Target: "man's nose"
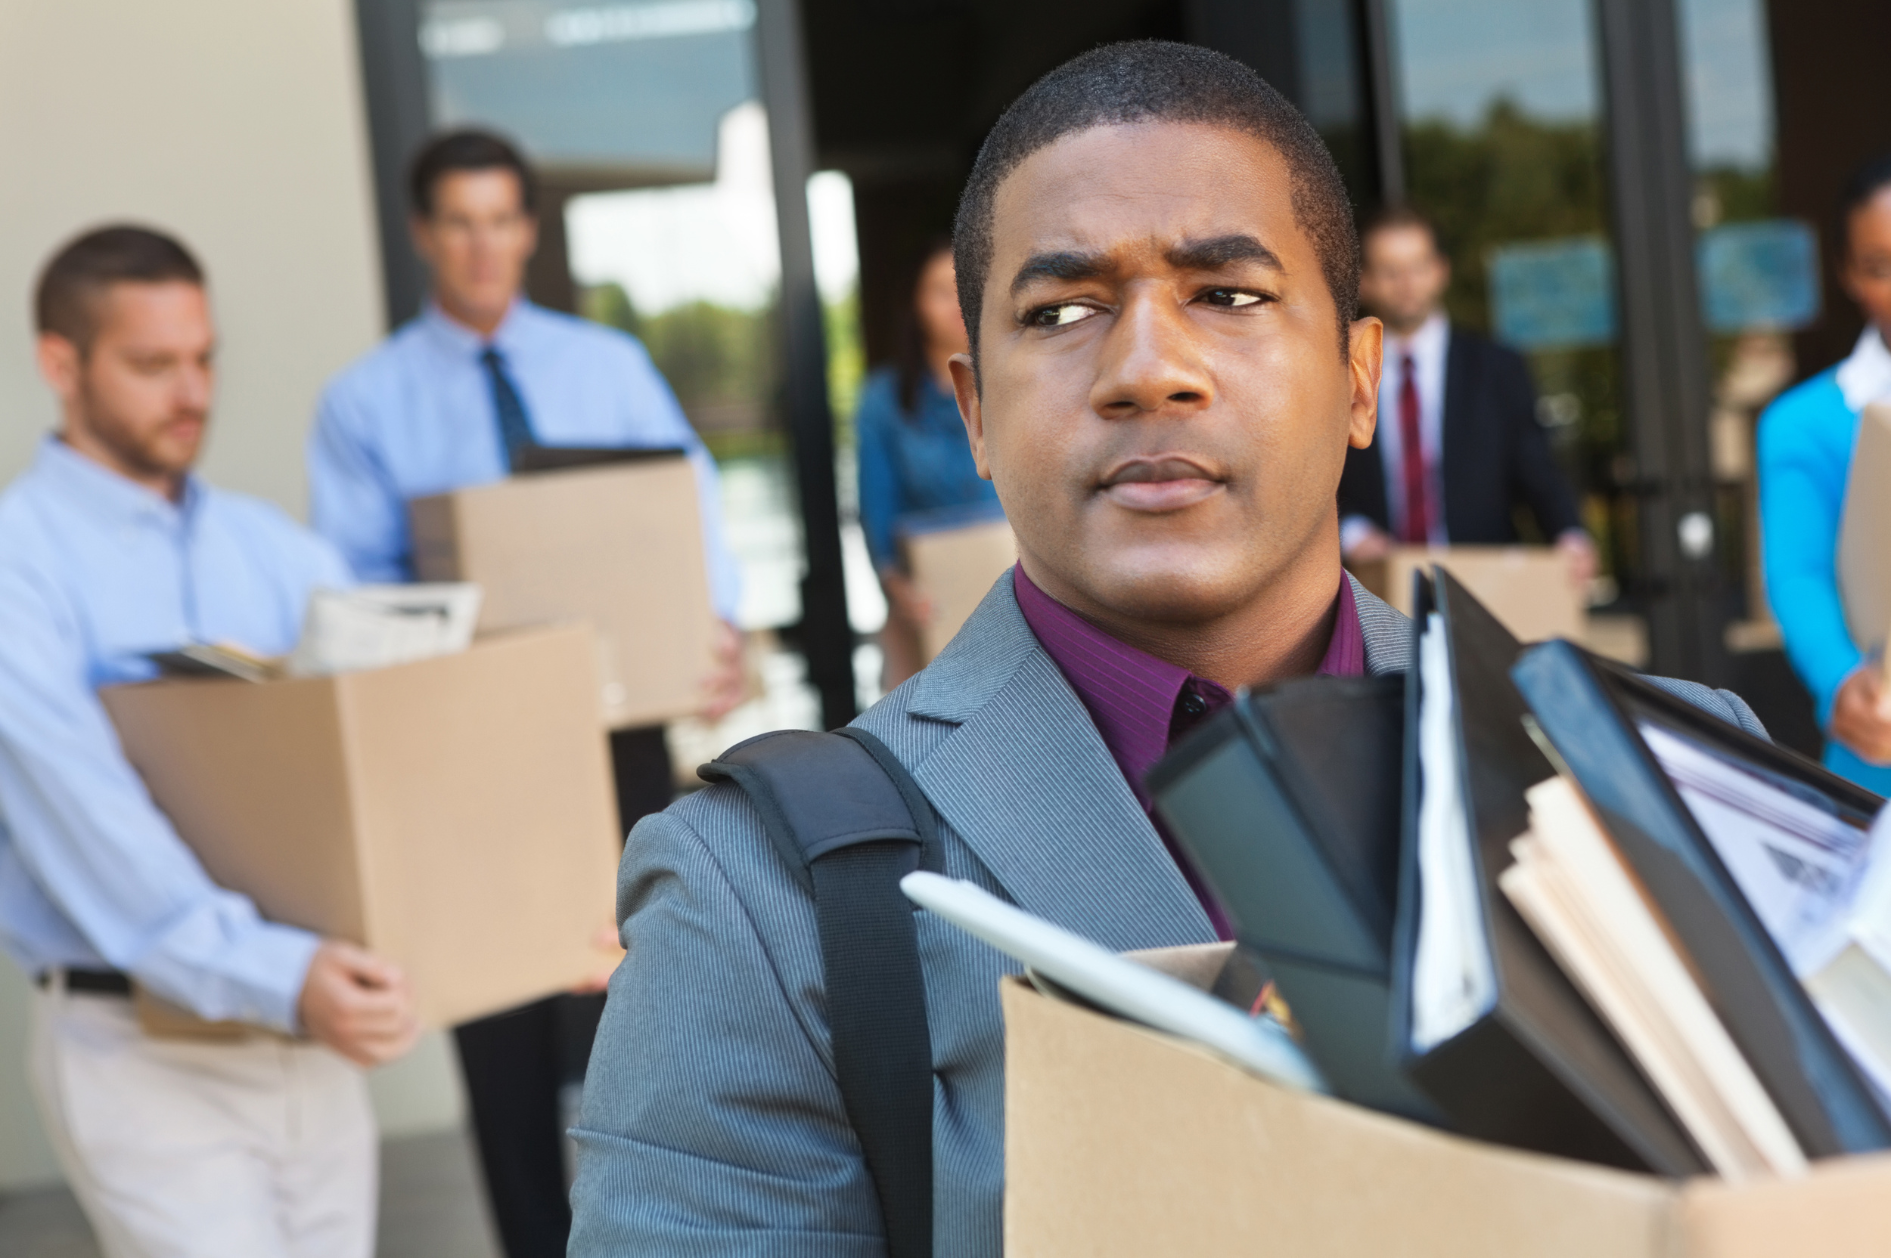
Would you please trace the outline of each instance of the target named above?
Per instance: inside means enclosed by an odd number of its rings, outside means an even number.
[[[1106,418],[1130,418],[1147,414],[1190,415],[1206,407],[1213,401],[1213,381],[1202,341],[1204,333],[1196,326],[1187,307],[1166,293],[1132,293],[1125,301],[1107,335],[1090,401],[1096,413]]]
[[[187,364],[179,373],[177,379],[177,402],[180,408],[191,411],[207,411],[211,399],[213,380],[213,372],[209,366],[201,364]]]

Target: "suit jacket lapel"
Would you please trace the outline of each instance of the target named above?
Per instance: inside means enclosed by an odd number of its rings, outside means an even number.
[[[962,838],[1017,905],[1117,950],[1212,940],[1212,928],[1177,866],[1133,796],[1083,705],[1022,620],[1007,574],[948,649],[923,675],[907,711],[916,717],[955,721],[959,726],[912,769],[916,779],[947,824]]]
[[[967,844],[1017,905],[1117,950],[1211,940],[1213,929],[1173,859],[1131,793],[1086,709],[1024,622],[1007,573],[993,589],[954,641],[915,681],[907,717],[957,725],[910,769],[944,821]],[[1352,582],[1370,672],[1402,671],[1411,665],[1411,621]]]
[[[1441,452],[1442,464],[1440,480],[1444,501],[1442,505],[1447,538],[1456,537],[1464,532],[1464,523],[1453,509],[1453,504],[1468,501],[1468,496],[1482,487],[1460,485],[1462,470],[1470,465],[1460,446],[1474,437],[1468,430],[1471,374],[1465,361],[1467,342],[1453,325],[1448,339],[1445,369],[1444,403],[1441,418]]]

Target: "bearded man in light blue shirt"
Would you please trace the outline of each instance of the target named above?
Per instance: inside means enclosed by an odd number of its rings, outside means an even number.
[[[334,380],[323,395],[308,451],[313,524],[344,553],[361,580],[408,581],[415,576],[406,505],[411,499],[503,479],[527,446],[683,449],[694,463],[712,598],[723,623],[715,646],[718,668],[702,683],[702,715],[720,717],[740,698],[742,682],[734,619],[738,590],[736,566],[725,542],[713,462],[641,343],[620,331],[536,306],[522,296],[525,271],[537,241],[533,174],[513,145],[487,132],[457,131],[434,138],[414,159],[410,183],[412,240],[431,272],[431,296],[424,311]],[[585,1056],[602,1007],[601,995],[543,1001],[456,1030],[489,1197],[508,1258],[562,1257],[570,1221],[564,1183],[561,1091]],[[675,791],[661,727],[614,732],[612,752],[623,829],[668,805]],[[628,547],[669,544],[664,537],[622,539]]]
[[[190,474],[208,419],[215,337],[200,267],[175,240],[123,226],[91,232],[67,245],[43,271],[36,298],[39,367],[61,402],[62,426],[0,498],[0,945],[35,980],[31,1072],[37,1104],[63,1168],[107,1253],[241,1258],[371,1254],[376,1203],[375,1132],[360,1070],[402,1054],[417,1035],[411,990],[393,965],[354,946],[262,919],[249,898],[214,884],[129,765],[95,691],[154,676],[150,655],[195,642],[230,642],[267,656],[293,647],[310,591],[351,580],[338,553],[269,504],[212,488]],[[132,982],[207,1019],[240,1021],[260,1029],[237,1040],[183,1041],[146,1036],[129,1000]]]

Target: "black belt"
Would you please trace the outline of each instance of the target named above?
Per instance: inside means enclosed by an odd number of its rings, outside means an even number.
[[[131,996],[131,981],[125,974],[113,971],[102,971],[78,969],[64,969],[64,988],[70,992],[127,997]],[[43,971],[35,977],[35,984],[43,989],[50,986],[53,971]]]

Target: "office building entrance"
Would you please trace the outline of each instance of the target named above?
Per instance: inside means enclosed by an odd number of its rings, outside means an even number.
[[[1595,642],[1656,671],[1742,688],[1782,738],[1811,750],[1818,735],[1783,663],[1758,577],[1751,443],[1755,413],[1781,387],[1842,357],[1860,324],[1832,287],[1827,209],[1846,168],[1891,142],[1891,121],[1855,117],[1842,70],[1891,37],[1891,17],[1861,0],[1807,0],[1782,24],[1761,0],[1064,0],[1021,6],[982,0],[391,0],[359,0],[386,240],[400,242],[399,164],[425,128],[468,120],[512,131],[546,169],[551,196],[534,288],[539,300],[633,326],[645,339],[742,494],[793,521],[790,534],[754,538],[749,618],[797,647],[827,725],[847,719],[863,694],[856,648],[882,614],[852,526],[850,407],[862,366],[891,359],[915,254],[946,229],[978,143],[1005,104],[1046,69],[1099,42],[1149,36],[1205,43],[1249,62],[1297,104],[1329,143],[1359,209],[1407,202],[1435,221],[1454,267],[1449,316],[1523,353],[1540,400],[1538,416],[1602,557],[1590,599]],[[420,291],[405,248],[388,247],[390,318],[411,313]]]

